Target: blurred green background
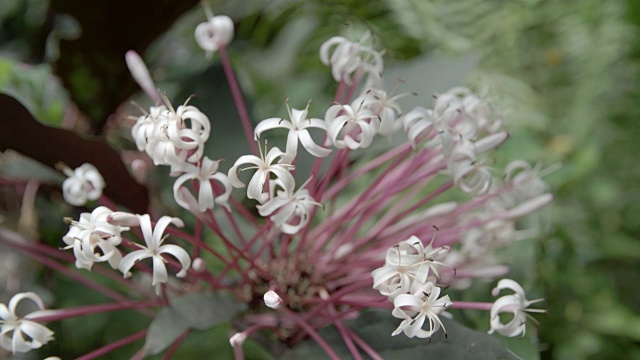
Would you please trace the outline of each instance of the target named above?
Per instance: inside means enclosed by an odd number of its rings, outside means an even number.
[[[393,85],[396,77],[406,80],[400,91],[416,91],[420,95],[404,104],[429,106],[431,94],[458,85],[468,85],[502,109],[511,138],[496,156],[497,165],[518,157],[547,166],[560,163],[562,167],[546,177],[557,200],[542,215],[542,236],[503,254],[532,298],[545,296],[549,315],[539,316],[540,328],[529,327],[527,338],[504,340],[514,352],[526,358],[561,359],[640,359],[640,168],[637,164],[640,146],[640,0],[511,0],[263,1],[210,1],[215,12],[232,16],[236,24],[236,38],[229,48],[255,120],[284,113],[284,99],[289,98],[292,106],[304,106],[310,97],[317,104],[328,104],[335,85],[317,56],[320,43],[337,34],[354,37],[368,29],[377,37],[377,47],[386,49],[386,83]],[[0,0],[0,91],[18,97],[40,122],[106,138],[115,147],[133,149],[108,119],[136,88],[127,75],[119,48],[125,46],[142,51],[160,87],[178,102],[195,92],[198,96],[193,103],[207,113],[217,113],[211,125],[239,131],[217,60],[207,60],[193,39],[193,27],[205,19],[202,10],[193,3],[171,10],[171,2],[141,1],[137,6],[163,14],[158,21],[143,11],[133,11],[127,2],[18,1]],[[55,245],[65,228],[56,215],[70,210],[45,204],[39,215],[39,229]],[[207,150],[228,159],[240,154],[245,144],[220,133],[213,135]],[[111,28],[101,28],[100,21],[84,23],[81,16],[96,12],[96,6],[117,15]],[[459,317],[483,331],[489,328],[485,318],[463,314]],[[127,31],[146,27],[150,21],[165,22],[136,36],[126,37]],[[13,220],[11,201],[3,201],[2,212],[5,224]],[[74,38],[94,37],[90,45],[71,46]],[[6,157],[1,164],[5,174],[15,174]],[[321,116],[323,105],[311,106],[311,116]],[[83,115],[80,120],[69,124],[70,113]],[[100,48],[93,58],[81,55]],[[135,28],[125,22],[138,18]],[[55,297],[65,297],[61,289]],[[135,113],[128,105],[124,111]]]

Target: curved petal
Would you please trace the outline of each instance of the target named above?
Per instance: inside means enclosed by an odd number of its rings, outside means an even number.
[[[517,295],[521,297],[521,299],[526,300],[526,296],[524,291],[522,287],[515,281],[510,279],[501,279],[498,283],[496,287],[492,290],[492,294],[493,296],[497,296],[501,289],[509,289],[514,291]]]
[[[297,154],[298,144],[298,130],[290,130],[287,136],[286,149],[285,155],[282,158],[282,162],[289,164],[294,160]]]
[[[152,287],[162,283],[167,283],[168,277],[166,268],[165,263],[161,256],[157,255],[156,256],[152,256],[153,262]]]
[[[260,200],[264,185],[268,172],[267,172],[259,168],[253,176],[250,181],[247,190],[247,197],[256,200]]]
[[[320,146],[315,143],[307,130],[300,130],[298,133],[298,138],[305,149],[311,154],[316,157],[325,157],[331,154],[332,150]]]
[[[212,209],[214,206],[214,197],[213,190],[211,185],[210,180],[200,181],[200,185],[198,195],[198,203],[200,212],[204,212],[208,209]]]
[[[32,339],[32,341],[26,343],[31,349],[35,349],[39,348],[46,343],[54,339],[53,338],[54,332],[45,326],[35,322],[23,319],[21,321],[20,330],[26,335]]]
[[[177,204],[186,209],[189,210],[189,204],[180,190],[183,184],[187,181],[194,178],[193,173],[186,173],[177,178],[173,186],[173,190],[174,198]],[[194,196],[189,193],[189,195]]]
[[[187,272],[191,265],[191,260],[189,255],[184,249],[179,246],[171,244],[167,244],[162,246],[159,251],[160,254],[165,253],[171,254],[173,256],[181,263],[182,269],[175,275],[178,277],[182,277],[186,276]]]
[[[137,262],[152,256],[154,255],[148,250],[142,249],[144,250],[137,250],[130,253],[123,257],[118,266],[118,270],[122,272],[124,277],[127,278],[131,276],[130,270],[135,264]]]
[[[424,302],[418,297],[414,295],[410,294],[402,294],[397,296],[394,300],[394,307],[399,308],[403,307],[407,307],[413,311],[419,310],[422,306]]]
[[[277,128],[281,128],[292,129],[292,124],[288,121],[282,118],[267,118],[269,119],[262,120],[256,127],[254,131],[254,135],[257,140],[260,137],[261,133],[265,131]]]
[[[148,248],[153,248],[153,231],[151,223],[150,217],[147,213],[143,215],[138,215],[138,217],[140,221],[140,226],[143,236],[143,237]]]
[[[162,240],[166,227],[171,223],[178,227],[184,227],[184,224],[182,220],[176,217],[162,216],[157,222],[154,230],[153,237],[154,250],[158,249],[162,243]]]

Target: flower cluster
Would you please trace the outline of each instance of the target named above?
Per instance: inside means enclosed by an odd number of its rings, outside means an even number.
[[[104,179],[95,167],[87,162],[74,170],[62,164],[57,165],[68,178],[63,181],[63,196],[66,202],[75,206],[81,206],[86,204],[90,200],[97,200],[102,194],[103,189],[106,185]]]
[[[125,278],[132,276],[130,271],[137,262],[147,258],[152,258],[153,262],[152,278],[152,286],[156,286],[156,291],[159,295],[161,289],[160,285],[168,281],[166,266],[167,261],[161,254],[170,254],[179,261],[181,268],[176,276],[181,277],[185,276],[191,264],[191,258],[184,249],[176,245],[163,243],[166,238],[163,234],[170,223],[180,227],[184,226],[182,219],[165,216],[159,219],[153,228],[149,215],[136,215],[125,213],[115,212],[105,206],[101,206],[88,213],[81,214],[79,221],[66,219],[71,226],[69,232],[63,238],[68,248],[72,248],[76,259],[76,267],[92,270],[94,263],[107,261],[112,268],[120,270]],[[123,256],[121,252],[117,247],[122,241],[121,232],[130,230],[130,227],[139,227],[144,239],[146,246],[136,243],[132,244],[139,249],[131,252]]]
[[[363,351],[373,358],[381,358],[342,323],[365,308],[393,308],[390,315],[402,321],[391,335],[403,333],[409,337],[430,338],[444,326],[439,317],[450,307],[491,310],[491,330],[510,337],[524,334],[525,309],[534,301],[527,300],[521,287],[511,280],[500,280],[497,290],[508,288],[515,291],[492,304],[455,302],[441,292],[448,286],[464,290],[475,279],[497,279],[509,271],[497,261],[494,250],[531,235],[531,231],[519,229],[516,221],[553,200],[541,178],[543,171],[519,160],[507,166],[503,177],[496,177],[485,156],[508,139],[499,112],[486,100],[459,86],[437,95],[431,108],[403,109],[399,100],[409,93],[397,94],[384,86],[382,53],[367,45],[369,32],[358,42],[335,36],[320,47],[320,60],[329,66],[338,85],[333,104],[321,110],[289,108],[285,117],[275,115],[254,124],[249,120],[226,50],[233,35],[233,22],[227,17],[207,14],[207,21],[196,28],[194,37],[207,54],[219,53],[251,150],[222,171],[223,163],[203,155],[211,130],[210,118],[188,101],[175,110],[165,94],[160,105],[148,70],[137,54],[126,54],[131,72],[155,104],[136,119],[130,133],[137,149],[147,154],[155,165],[170,166],[175,203],[196,217],[193,236],[167,226],[185,226],[178,217],[129,214],[101,206],[81,215],[79,221],[67,220],[72,227],[62,241],[74,252],[76,267],[91,270],[95,263],[105,262],[121,272],[127,285],[133,268],[152,274],[152,285],[166,302],[173,297],[207,288],[228,293],[252,308],[240,323],[246,326],[229,340],[240,359],[243,341],[257,331],[271,330],[280,341],[292,346],[309,336],[323,343],[317,330],[335,324],[355,359]],[[101,187],[96,177],[85,176],[64,188],[74,194]],[[374,155],[364,150],[377,140],[401,132],[405,133],[402,142],[386,141],[388,148]],[[300,146],[315,159],[309,171],[296,170]],[[264,135],[286,131],[286,143],[275,147]],[[190,243],[189,248],[166,243],[165,231]],[[167,264],[186,282],[168,285]],[[235,201],[232,189],[246,189],[246,201]],[[138,235],[145,245],[122,238],[127,230]],[[515,318],[507,324],[500,323],[499,313],[513,312]],[[152,268],[135,265],[151,257]],[[330,348],[323,347],[332,360],[338,357]]]

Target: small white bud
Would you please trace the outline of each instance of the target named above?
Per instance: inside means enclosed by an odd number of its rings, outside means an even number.
[[[112,225],[121,226],[140,226],[140,221],[138,216],[130,213],[122,212],[113,212],[107,216],[107,222]]]
[[[241,346],[242,346],[243,342],[246,340],[247,336],[244,332],[240,332],[235,334],[230,338],[230,343],[232,347]]]
[[[278,309],[284,301],[279,297],[279,295],[273,291],[269,290],[271,291],[267,291],[264,295],[264,301],[266,305],[267,306],[273,309]]]
[[[193,260],[192,265],[192,269],[197,272],[201,272],[204,271],[205,267],[205,263],[203,259],[199,257],[194,259]]]

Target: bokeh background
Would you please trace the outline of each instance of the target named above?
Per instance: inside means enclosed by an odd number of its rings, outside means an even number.
[[[284,100],[300,108],[312,97],[314,104],[327,104],[336,86],[317,57],[320,44],[336,34],[357,38],[365,30],[374,33],[377,48],[386,49],[386,77],[389,85],[403,79],[400,91],[418,92],[418,96],[405,101],[404,106],[429,105],[431,94],[459,85],[468,86],[495,103],[503,113],[511,138],[495,158],[496,166],[519,157],[553,170],[546,177],[557,200],[537,220],[539,236],[501,254],[533,298],[545,296],[548,315],[538,317],[540,327],[529,326],[525,339],[502,339],[512,351],[526,359],[640,359],[640,17],[640,0],[466,0],[224,1],[210,1],[213,11],[233,17],[237,34],[229,50],[255,121],[284,112]],[[242,153],[245,145],[218,60],[206,59],[193,38],[193,27],[205,18],[196,1],[72,1],[0,0],[0,92],[18,98],[38,121],[48,126],[69,129],[86,137],[103,139],[118,150],[135,148],[120,125],[126,115],[138,113],[127,101],[131,96],[147,106],[124,67],[123,52],[132,48],[143,54],[160,88],[177,100],[196,94],[193,103],[211,116],[214,131],[207,148],[215,157],[231,159]],[[0,174],[5,178],[38,180],[38,196],[27,188],[0,186],[0,224],[57,246],[66,229],[60,218],[74,211],[60,202],[59,175],[8,150],[0,158]],[[26,286],[39,287],[60,307],[78,305],[100,300],[62,276],[53,274],[3,248],[0,252],[0,299]],[[80,354],[116,338],[129,326],[98,315],[91,321],[52,326],[58,336],[81,326],[84,332],[73,339],[64,337],[49,346],[71,346]],[[457,319],[479,330],[488,330],[487,316],[464,312],[456,314]],[[203,335],[190,341],[195,349],[200,340],[227,349],[227,339]],[[0,134],[9,128],[0,108]],[[312,107],[312,116],[320,116],[322,106]],[[473,290],[484,295],[492,284]],[[152,199],[159,208],[165,207],[161,198]],[[25,146],[37,146],[24,137]],[[473,291],[460,296],[474,298]]]

